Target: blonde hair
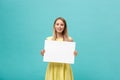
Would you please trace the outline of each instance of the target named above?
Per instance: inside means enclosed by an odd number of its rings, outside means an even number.
[[[53,26],[53,40],[56,40],[57,37],[57,33],[55,29],[55,24],[57,20],[59,20],[63,21],[64,25],[64,29],[62,33],[63,37],[64,42],[65,41],[69,41],[68,31],[67,28],[67,24],[65,19],[61,17],[59,17],[55,19]]]

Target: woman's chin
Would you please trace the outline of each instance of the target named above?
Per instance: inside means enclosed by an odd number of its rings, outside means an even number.
[[[57,31],[57,33],[62,33],[62,31]]]

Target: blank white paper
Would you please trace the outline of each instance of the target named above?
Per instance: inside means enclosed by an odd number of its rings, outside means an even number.
[[[61,41],[55,41],[45,40],[45,42],[44,46],[45,52],[43,60],[45,62],[54,62],[65,63],[74,64],[74,56],[75,44],[77,43],[73,42],[69,42],[63,41],[65,42]]]

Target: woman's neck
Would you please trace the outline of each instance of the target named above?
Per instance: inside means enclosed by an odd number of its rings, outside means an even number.
[[[57,38],[63,38],[63,35],[61,33],[57,33]]]

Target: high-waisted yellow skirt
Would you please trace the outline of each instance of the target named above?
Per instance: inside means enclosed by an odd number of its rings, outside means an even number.
[[[72,71],[70,64],[58,63],[50,63],[52,62],[48,63],[47,69],[46,72],[45,80],[73,80],[73,76]]]

